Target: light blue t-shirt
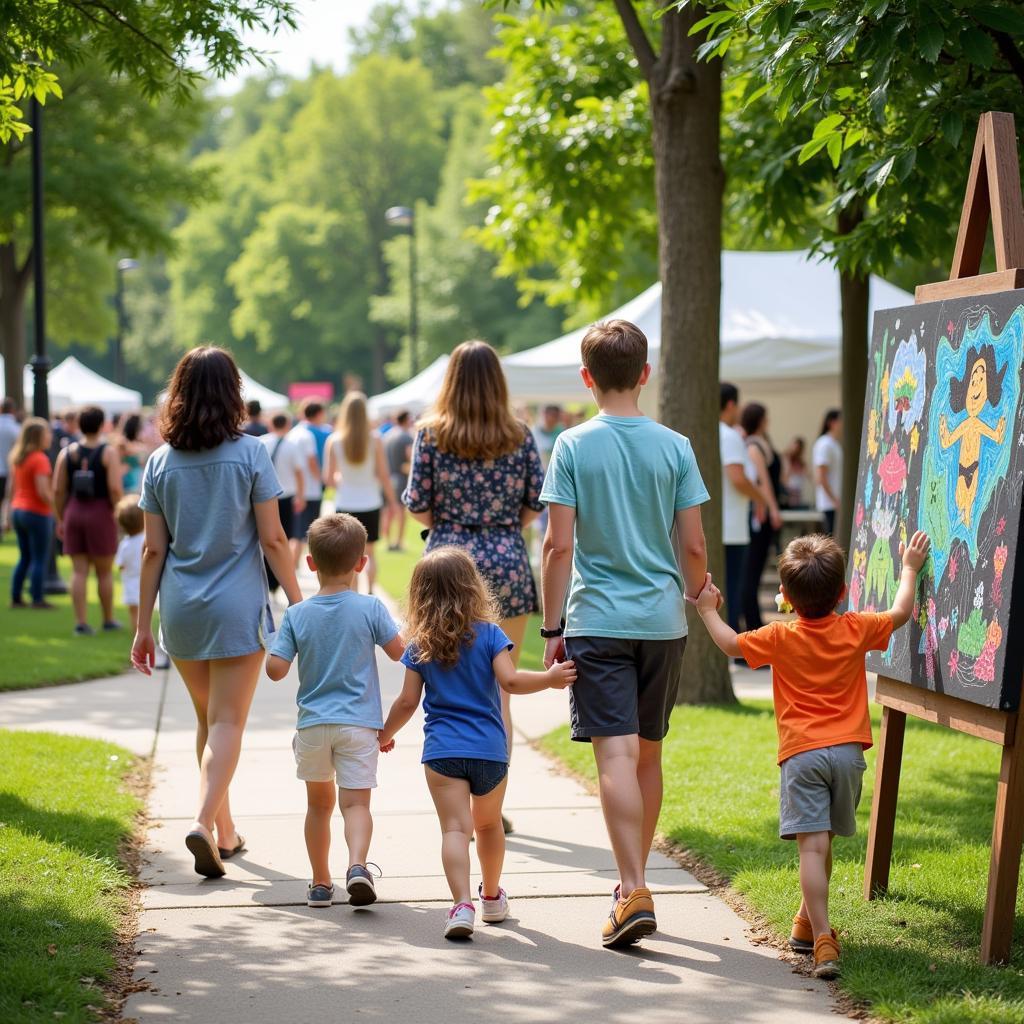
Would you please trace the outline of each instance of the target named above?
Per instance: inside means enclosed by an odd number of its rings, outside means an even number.
[[[567,613],[566,636],[594,636],[639,639],[673,639],[687,635],[683,588],[672,539],[675,512],[707,502],[709,498],[688,439],[646,417],[621,417],[602,414],[559,435],[554,446],[540,501],[576,509],[574,557]]]
[[[493,670],[493,660],[502,651],[511,649],[513,645],[498,626],[488,621],[474,624],[475,637],[472,644],[463,647],[458,662],[450,668],[431,662],[418,662],[415,646],[410,644],[403,657],[402,662],[422,676],[424,684],[424,733],[423,762],[444,758],[460,758],[508,762],[506,735],[501,712],[499,685]]]
[[[380,687],[374,647],[388,644],[400,630],[379,598],[347,590],[336,594],[316,595],[288,608],[269,653],[290,661],[298,655],[299,688],[297,694],[298,716],[297,725],[300,729],[321,724],[350,725],[378,729],[383,727]]]

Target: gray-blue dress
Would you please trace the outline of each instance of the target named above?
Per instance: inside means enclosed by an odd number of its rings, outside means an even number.
[[[140,506],[144,511],[161,515],[169,526],[170,542],[159,589],[162,643],[171,656],[190,661],[242,656],[257,652],[274,631],[266,576],[253,506],[283,494],[266,447],[255,437],[243,435],[208,451],[189,452],[162,445],[149,459],[145,469]]]

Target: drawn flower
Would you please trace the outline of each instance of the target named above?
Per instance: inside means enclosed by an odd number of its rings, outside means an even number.
[[[950,655],[948,664],[949,670],[952,675],[956,675],[959,667],[959,651],[953,650]]]
[[[1001,517],[996,525],[996,536],[1002,536],[1006,528],[1007,522],[1005,517]]]
[[[954,607],[952,611],[950,619],[951,619],[951,627],[955,630],[958,625],[959,615],[959,611],[958,607]]]
[[[974,593],[973,604],[974,608],[980,611],[983,606],[984,600],[984,581],[979,581]]]
[[[887,402],[889,430],[895,431],[899,424],[906,433],[919,422],[923,413],[925,401],[925,384],[927,361],[925,351],[917,347],[917,337],[913,332],[908,340],[900,343],[893,358],[890,377],[888,381],[890,391]]]
[[[1004,571],[1008,556],[1008,549],[1006,544],[1000,544],[995,550],[993,558],[995,571],[997,577],[1001,577]]]
[[[939,621],[938,626],[940,638],[944,639],[949,627],[949,620],[948,616],[943,616]]]
[[[911,450],[912,454],[916,454],[919,448],[920,440],[920,431],[916,423],[911,432]]]
[[[861,525],[858,530],[857,537],[857,542],[861,547],[866,547],[868,540],[868,535],[867,528],[863,525]]]
[[[872,459],[876,457],[878,450],[878,441],[879,415],[877,409],[872,409],[869,416],[868,427],[867,447],[869,456]]]
[[[881,383],[881,394],[883,407],[887,407],[889,403],[890,369],[891,368],[887,366],[884,371]]]
[[[872,514],[871,525],[876,536],[889,539],[895,531],[897,521],[895,511],[889,508],[884,507],[879,499]]]
[[[900,492],[905,485],[907,476],[907,468],[905,460],[894,443],[885,457],[879,465],[879,475],[882,491],[886,494],[892,495]]]
[[[863,524],[865,514],[864,507],[864,503],[858,502],[855,518],[856,525],[859,527]]]

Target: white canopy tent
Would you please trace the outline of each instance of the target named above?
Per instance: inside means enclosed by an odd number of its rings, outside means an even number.
[[[830,264],[810,258],[808,251],[766,252],[725,251],[722,256],[721,339],[720,377],[741,387],[741,400],[760,400],[771,410],[772,430],[780,444],[792,436],[814,434],[825,408],[839,405],[839,380],[841,328],[839,276]],[[508,356],[503,360],[511,394],[516,402],[570,402],[587,400],[579,375],[581,342],[586,326],[538,347]],[[661,286],[658,282],[606,317],[626,319],[640,326],[649,339],[653,386],[644,390],[650,404],[654,401],[661,335]],[[913,296],[873,275],[870,282],[870,311],[913,304]]]
[[[48,393],[51,412],[58,412],[62,409],[73,404],[70,396],[55,391],[52,384],[52,376],[48,380]],[[23,372],[23,391],[26,408],[31,411],[34,392],[34,376],[30,366],[25,366]],[[5,362],[2,356],[0,356],[0,382],[4,381]]]
[[[142,405],[142,397],[140,392],[116,384],[90,369],[73,356],[69,356],[49,372],[47,379],[49,402],[51,413],[58,413],[66,407],[97,405],[109,415],[140,409]],[[25,367],[23,388],[27,407],[31,408],[34,391],[34,377],[29,367]],[[0,377],[4,369],[3,360],[0,356]]]
[[[258,401],[264,411],[274,411],[287,408],[289,404],[289,399],[287,395],[276,392],[256,381],[240,369],[239,373],[242,385],[241,389],[243,401],[248,402],[253,400]]]
[[[439,357],[416,376],[391,390],[371,397],[368,401],[368,408],[371,418],[376,419],[392,415],[406,409],[415,416],[422,412],[433,403],[440,391],[449,359],[447,354]]]

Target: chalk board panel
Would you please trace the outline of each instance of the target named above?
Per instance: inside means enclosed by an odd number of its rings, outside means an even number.
[[[868,669],[907,683],[1003,710],[1018,710],[1024,663],[1024,564],[1018,572],[1024,465],[1024,291],[1019,290],[878,311],[874,317],[853,529],[850,545],[849,608],[860,611],[888,609],[894,596],[900,575],[899,544],[917,529],[924,529],[932,540],[932,554],[921,577],[912,622],[895,633],[888,651],[868,654]]]

